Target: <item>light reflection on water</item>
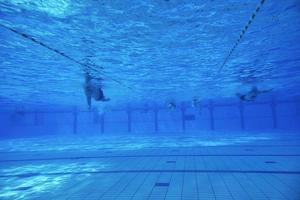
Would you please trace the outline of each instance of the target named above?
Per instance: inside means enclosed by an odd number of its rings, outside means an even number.
[[[88,1],[54,0],[35,1],[25,0],[2,0],[0,8],[1,16],[0,23],[25,33],[79,61],[88,63],[97,70],[102,66],[106,75],[134,89],[130,90],[106,77],[104,83],[105,94],[113,100],[109,103],[113,105],[135,101],[164,101],[170,97],[180,101],[191,100],[195,95],[202,99],[212,98],[235,97],[236,92],[245,92],[255,84],[260,88],[274,88],[275,92],[288,90],[299,95],[299,51],[299,4],[294,0],[288,0],[283,3],[272,1],[267,1],[222,72],[218,74],[218,69],[224,60],[257,5],[257,1],[247,0],[238,3],[236,0],[220,1],[165,1],[161,0],[151,1],[127,0],[117,1]],[[34,102],[64,104],[62,105],[74,104],[85,105],[85,100],[82,88],[83,78],[83,69],[75,63],[25,39],[11,32],[1,29],[1,36],[4,40],[0,48],[1,60],[0,87],[1,97],[23,102]],[[102,76],[92,70],[93,76]]]
[[[94,171],[108,168],[108,165],[104,164],[100,162],[90,162],[86,163],[66,163],[44,164],[32,164],[16,166],[11,166],[4,168],[0,169],[1,176],[10,176],[12,177],[0,178],[0,185],[3,185],[0,188],[0,199],[13,199],[17,200],[24,199],[30,199],[34,197],[38,197],[40,193],[44,192],[48,192],[53,190],[58,189],[65,184],[72,181],[77,180],[83,180],[91,175],[88,173],[82,173],[83,172],[92,172]],[[81,176],[79,175],[73,176],[72,173],[81,172]],[[61,173],[58,175],[50,175],[54,173]],[[42,175],[35,176],[40,173]]]
[[[272,137],[266,135],[254,136],[227,136],[222,135],[222,137],[202,136],[162,136],[149,137],[145,136],[121,136],[99,137],[92,136],[90,137],[50,137],[23,139],[16,139],[1,141],[0,144],[2,144],[0,148],[1,151],[9,152],[20,151],[59,151],[74,150],[78,151],[99,150],[107,150],[107,149],[115,151],[122,150],[135,150],[151,148],[172,147],[185,147],[208,146],[222,146],[242,144],[263,140],[270,140]]]

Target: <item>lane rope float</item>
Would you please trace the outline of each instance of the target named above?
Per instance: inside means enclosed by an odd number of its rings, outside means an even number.
[[[228,61],[234,51],[237,47],[241,41],[243,37],[247,31],[249,27],[252,23],[254,19],[258,13],[261,9],[261,8],[265,2],[265,0],[261,0],[259,4],[255,10],[252,14],[246,25],[244,27],[240,33],[239,37],[236,41],[234,45],[231,49],[227,56],[226,55],[225,59],[220,67],[218,71],[218,73],[220,73]]]

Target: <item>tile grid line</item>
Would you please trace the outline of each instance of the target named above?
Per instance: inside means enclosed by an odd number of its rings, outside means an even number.
[[[146,180],[150,173],[147,173],[147,174],[143,180],[143,181],[140,185],[140,187],[143,183],[144,185],[145,180]],[[157,166],[155,165],[159,162],[153,162],[151,163],[151,167]],[[125,188],[128,187],[128,186],[131,182],[125,187],[124,187],[123,191],[118,194],[120,195],[124,190],[125,192]],[[148,166],[148,162],[145,162],[145,166]],[[133,193],[133,196],[132,194],[131,199],[134,197],[135,193]],[[117,200],[119,196],[116,196],[116,198]],[[136,192],[138,190],[137,188]],[[132,179],[131,181],[133,181]]]
[[[197,195],[197,199],[199,199],[199,187],[198,189],[199,186],[198,181],[197,174],[195,174],[196,189]],[[193,159],[193,166],[196,170],[197,169],[196,165],[196,161],[194,156]],[[194,149],[193,150],[194,152]]]
[[[135,191],[132,196],[131,199],[132,200],[141,187],[145,184],[145,181],[149,178],[150,174],[150,172],[148,172],[144,179],[143,180],[143,181]],[[154,161],[155,164],[154,165],[155,167],[157,163],[158,164],[160,159],[162,158],[158,157],[158,161],[157,159],[155,163]]]
[[[250,179],[249,178],[246,174],[242,173],[244,174],[241,174],[241,177],[244,177],[247,181],[250,184],[259,191],[259,194],[263,195],[265,200],[265,198],[268,198],[264,192]],[[239,159],[238,163],[236,160],[232,160],[233,163],[235,163],[235,165],[243,163],[241,164],[246,164],[242,162],[242,159]],[[241,168],[246,168],[244,167],[248,165],[246,165]]]
[[[247,176],[248,181],[249,179],[251,183],[252,182],[253,185],[267,198],[265,199],[271,200],[268,195],[264,192],[265,191],[261,189],[253,179],[253,177],[248,175],[249,174],[243,174],[246,178]],[[246,163],[243,159],[240,159],[240,162],[246,166],[250,165],[248,164],[250,163]]]
[[[258,173],[257,177],[260,177],[261,180],[263,180],[274,189],[277,191],[284,197],[284,194],[276,188],[275,189],[274,184],[269,184],[271,183],[267,181],[265,177],[261,177]],[[244,162],[249,166],[253,166],[253,163],[248,161],[249,160],[245,160],[242,162]],[[259,168],[262,164],[263,163],[258,163]],[[262,166],[264,170],[266,170],[266,166]]]
[[[211,179],[208,173],[206,173],[206,175],[208,179],[209,184],[210,186],[215,200],[217,200],[216,197],[215,189],[214,189],[212,184]],[[205,169],[207,169],[207,164],[204,158],[202,157],[200,158],[202,159]]]
[[[107,190],[102,192],[102,194],[98,197],[101,198],[111,189],[118,183],[122,180],[122,178],[126,176],[126,173],[121,173],[121,174],[117,181],[113,182],[111,186],[107,188]],[[143,161],[139,160],[137,165],[140,165],[142,162]],[[124,163],[122,162],[121,161],[119,166]],[[134,165],[134,163],[131,163],[131,165]]]
[[[245,194],[247,194],[247,196],[251,199],[252,199],[250,195],[243,185],[241,183],[239,179],[237,178],[235,173],[231,173],[231,177],[232,176],[235,181],[236,179],[236,181],[241,187]],[[224,163],[227,169],[228,167],[229,169],[229,166],[227,162],[230,162],[228,160],[224,160],[224,158],[221,158],[221,159]],[[229,159],[231,159],[230,157]]]
[[[224,178],[225,177],[219,174],[217,174],[220,178],[225,186],[232,199],[233,200],[234,200],[233,194],[232,193],[229,187]],[[213,162],[214,165],[219,168],[220,167],[220,163],[223,163],[224,166],[224,164],[223,160],[217,160],[220,162]],[[212,158],[215,159],[215,158],[216,157]]]
[[[174,173],[171,173],[171,176],[169,180],[170,186],[171,184],[171,183]],[[166,199],[168,194],[169,188],[168,186],[164,199],[165,200]],[[174,163],[173,167],[173,171],[176,167],[177,163],[178,162]],[[175,157],[175,161],[177,161],[177,157]]]
[[[151,191],[148,196],[147,199],[150,199],[153,192],[156,186],[154,185],[156,184],[154,184],[151,190]],[[158,181],[162,174],[162,172],[159,172],[159,176],[157,177],[156,182]]]

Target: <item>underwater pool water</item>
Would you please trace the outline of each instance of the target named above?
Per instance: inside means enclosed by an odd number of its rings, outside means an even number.
[[[166,200],[259,200],[300,200],[300,2],[296,0],[277,1],[265,0],[206,0],[96,0],[92,1],[74,0],[0,0],[0,200],[103,200],[107,199]]]

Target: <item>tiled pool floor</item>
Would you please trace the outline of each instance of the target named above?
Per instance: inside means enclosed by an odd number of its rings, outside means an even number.
[[[152,138],[152,143],[144,148],[118,148],[116,144],[118,139],[114,138],[110,147],[100,147],[89,149],[82,149],[79,144],[74,148],[68,148],[56,150],[54,143],[45,143],[45,140],[35,140],[34,144],[47,145],[52,145],[53,149],[48,149],[35,147],[31,149],[16,148],[12,151],[8,147],[1,149],[0,168],[0,199],[37,199],[45,200],[54,199],[58,200],[67,199],[89,200],[106,199],[181,199],[188,200],[197,199],[201,200],[212,199],[240,199],[244,200],[251,199],[255,200],[262,199],[287,199],[296,200],[300,199],[300,145],[299,138],[294,139],[288,138],[284,139],[252,140],[242,143],[233,143],[214,145],[183,145],[161,145],[162,140]],[[143,143],[131,137],[127,142],[138,143]],[[65,146],[70,145],[69,141],[65,141]],[[100,145],[95,141],[92,145]],[[58,146],[63,146],[63,142]],[[31,142],[27,141],[27,145]]]

